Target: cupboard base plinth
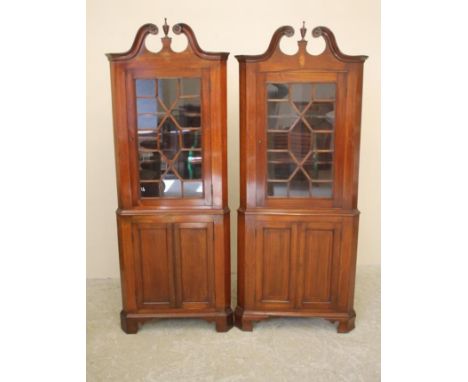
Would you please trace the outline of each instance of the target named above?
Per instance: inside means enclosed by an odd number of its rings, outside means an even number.
[[[120,318],[121,316],[121,329],[127,334],[136,334],[138,331],[140,326],[144,324],[145,322],[156,319],[173,318],[196,318],[203,319],[209,322],[214,322],[216,331],[219,332],[227,332],[232,328],[234,323],[232,308],[228,308],[223,311],[201,312],[188,312],[186,311],[174,314],[174,313],[157,312],[149,313],[126,313],[125,311],[121,311]]]
[[[238,306],[235,311],[234,318],[235,316],[235,326],[243,331],[253,331],[253,321],[259,321],[271,318],[288,317],[299,317],[322,318],[334,324],[338,321],[337,333],[347,333],[355,328],[355,319],[356,315],[353,310],[350,314],[344,313],[336,313],[332,312],[328,313],[317,312],[295,311],[284,312],[276,311],[272,311],[264,312],[266,311],[245,310]]]

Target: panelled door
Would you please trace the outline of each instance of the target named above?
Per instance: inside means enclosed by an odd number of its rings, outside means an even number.
[[[179,223],[174,225],[174,238],[176,269],[177,299],[180,305],[184,308],[205,308],[214,305],[214,269],[213,246],[213,223],[200,223]]]
[[[297,246],[297,225],[284,222],[259,222],[256,228],[256,248],[255,252],[256,274],[256,306],[263,308],[281,309],[288,308],[292,308],[294,305],[296,280]]]
[[[213,222],[175,223],[134,222],[133,227],[133,236],[136,273],[136,292],[137,304],[140,309],[151,308],[206,308],[214,305],[214,269],[213,246]]]
[[[341,230],[341,224],[329,222],[302,222],[298,223],[261,221],[257,223],[256,232],[255,268],[256,286],[256,307],[263,309],[322,309],[326,310],[336,306],[338,291]]]
[[[337,302],[340,262],[341,224],[328,222],[309,222],[300,224],[299,233],[300,246],[298,260],[298,273],[297,298],[296,303],[298,308],[309,309],[329,309],[335,306]]]

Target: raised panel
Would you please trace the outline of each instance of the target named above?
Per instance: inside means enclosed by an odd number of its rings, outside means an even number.
[[[213,265],[213,230],[212,223],[182,223],[176,224],[175,233],[175,252],[179,270],[178,279],[178,300],[183,305],[199,304],[206,305],[211,305],[214,299],[213,292],[213,280],[214,276]]]
[[[137,296],[138,304],[142,307],[146,307],[156,304],[161,306],[165,305],[169,306],[173,306],[175,302],[175,296],[173,278],[173,265],[171,243],[170,227],[165,224],[144,223],[144,224],[134,224],[134,240],[136,260],[137,288]]]
[[[301,246],[299,257],[298,305],[300,307],[311,309],[318,308],[330,308],[336,304],[340,261],[341,224],[337,223],[321,222],[315,222],[313,223],[303,223],[300,236]]]
[[[306,230],[305,240],[303,272],[306,276],[304,280],[304,288],[303,303],[320,301],[321,302],[330,301],[331,285],[331,278],[333,251],[333,231]]]
[[[273,307],[278,304],[282,306],[293,303],[294,287],[295,250],[294,246],[295,236],[295,225],[267,223],[268,225],[257,227],[256,254],[256,276],[257,280],[256,287],[256,299],[258,304],[263,305],[269,305]]]

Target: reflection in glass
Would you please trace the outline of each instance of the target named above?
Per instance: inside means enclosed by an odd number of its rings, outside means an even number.
[[[334,121],[335,117],[334,110],[334,104],[330,102],[313,102],[307,110],[304,115],[305,119],[313,130],[333,130]]]
[[[167,78],[165,79],[158,79],[158,96],[162,103],[169,109],[177,98],[177,79]]]
[[[295,170],[297,166],[295,162],[287,150],[283,152],[268,152],[268,179],[273,180],[288,180]]]
[[[274,196],[277,197],[286,197],[288,196],[287,191],[288,182],[268,182],[268,195]]]
[[[290,196],[297,197],[309,197],[309,181],[306,176],[302,170],[303,169],[299,169],[295,175],[293,177],[290,182],[290,191],[289,189]]]
[[[155,113],[158,111],[157,108],[157,103],[155,98],[138,98],[137,101],[137,112],[138,114],[147,113]]]
[[[183,189],[184,197],[198,197],[202,196],[203,192],[203,186],[202,181],[184,181],[183,184]]]
[[[288,86],[284,84],[278,84],[270,83],[268,84],[267,85],[267,98],[270,99],[287,99],[288,97]]]
[[[201,134],[200,130],[184,130],[182,133],[183,147],[186,148],[201,148]]]
[[[148,159],[144,160],[140,160],[140,180],[159,180],[161,176],[162,161],[159,152],[154,152],[156,153],[151,153],[151,155]]]
[[[161,150],[164,155],[169,159],[173,159],[179,150],[179,135],[180,131],[179,130],[171,119],[167,119],[163,124],[161,128]]]
[[[139,115],[138,118],[137,122],[138,126],[138,129],[153,129],[157,128],[158,120],[156,115]]]
[[[328,183],[312,183],[312,195],[313,197],[324,198],[331,198],[332,196],[332,183],[330,182]]]
[[[288,130],[292,126],[299,116],[289,102],[268,102],[268,130]]]
[[[316,150],[332,150],[333,146],[333,135],[329,133],[315,133],[313,136],[313,148]]]
[[[333,179],[332,168],[332,153],[319,153],[314,152],[307,159],[303,167],[308,175],[313,180],[327,180],[331,181]]]
[[[138,132],[139,150],[147,151],[148,150],[154,150],[158,149],[157,142],[157,134],[155,130],[140,130]]]
[[[298,161],[301,161],[309,152],[311,148],[311,132],[302,120],[295,125],[290,133],[290,150]]]
[[[178,157],[175,165],[178,172],[182,179],[201,179],[201,168],[202,160],[201,151],[191,150],[193,151],[181,151]]]
[[[336,85],[332,83],[327,83],[329,84],[316,84],[315,86],[315,90],[314,99],[322,99],[333,100],[335,99],[336,89]]]
[[[137,79],[136,82],[136,96],[139,97],[155,97],[156,93],[155,88],[155,80],[149,79]]]
[[[333,185],[333,161],[334,139],[336,84],[332,83],[267,83],[267,195],[271,197],[322,198],[331,198]]]
[[[160,187],[159,182],[146,182],[140,184],[140,192],[142,197],[159,197],[160,195]]]
[[[158,148],[156,139],[146,138],[144,139],[140,139],[139,142],[139,146],[140,150],[157,150]]]
[[[181,127],[200,127],[201,122],[200,113],[200,98],[184,98],[183,99],[179,99],[172,113],[175,119]]]
[[[289,134],[287,133],[280,132],[276,132],[274,133],[269,133],[268,136],[268,149],[288,149],[288,138]]]
[[[181,81],[181,95],[184,96],[198,96],[200,93],[200,79],[198,78],[182,78]]]
[[[312,84],[291,84],[290,87],[291,95],[291,99],[294,104],[299,110],[299,111],[303,111],[311,101],[312,91]]]
[[[172,171],[168,171],[163,177],[163,181],[164,185],[163,195],[167,197],[182,197],[181,181]]]

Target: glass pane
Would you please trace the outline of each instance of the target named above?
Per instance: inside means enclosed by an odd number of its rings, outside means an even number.
[[[281,84],[269,83],[271,84],[267,84],[267,98],[270,99],[287,99],[288,97],[288,85],[286,84]]]
[[[136,96],[139,97],[154,97],[156,96],[155,85],[155,80],[149,79],[137,79],[136,82]]]
[[[316,84],[315,87],[314,99],[328,99],[333,100],[335,99],[336,89],[336,85],[331,83],[327,83],[329,84]]]
[[[135,81],[138,140],[140,186],[141,197],[156,198],[164,197],[173,198],[192,197],[203,197],[202,164],[202,152],[201,105],[200,101],[201,83],[200,78],[160,78],[158,79],[139,79]]]
[[[309,189],[309,181],[308,179],[302,170],[299,170],[294,176],[290,182],[290,196],[293,197],[308,197],[310,196]]]
[[[288,133],[284,133],[280,132],[276,133],[277,132],[273,133],[269,133],[268,136],[268,149],[288,149]]]
[[[171,171],[168,171],[163,177],[163,196],[168,197],[181,197],[181,182],[179,178]]]
[[[174,166],[178,173],[182,179],[200,179],[202,171],[202,160],[201,151],[194,151],[182,151],[177,158]]]
[[[312,129],[317,130],[333,130],[335,116],[334,109],[334,104],[330,102],[313,102],[310,106],[305,113],[305,118],[308,123]]]
[[[179,129],[175,125],[173,121],[169,117],[164,123],[161,128],[161,150],[164,155],[169,159],[173,159],[179,150]]]
[[[158,79],[158,96],[161,102],[169,109],[177,98],[177,79]]]
[[[268,102],[268,130],[288,130],[294,123],[297,120],[298,116],[297,112],[294,109],[289,102]]]
[[[298,165],[291,159],[287,160],[283,160],[286,156],[280,156],[279,160],[273,160],[272,157],[276,159],[271,152],[268,161],[268,179],[277,179],[281,180],[281,179],[285,180],[289,179],[292,174]]]
[[[203,186],[202,181],[189,181],[191,182],[184,181],[183,184],[184,197],[201,197],[203,193]]]
[[[312,195],[313,197],[324,198],[331,198],[332,196],[332,184],[331,182],[329,183],[312,183]]]
[[[181,95],[186,96],[199,96],[200,94],[200,79],[198,78],[185,78],[181,79]]]
[[[139,142],[139,149],[142,150],[146,151],[153,150],[157,150],[158,148],[156,139],[140,139]]]
[[[157,110],[157,106],[156,98],[138,98],[137,101],[137,112],[138,114],[147,113],[155,113],[159,110]]]
[[[332,170],[332,153],[318,153],[314,152],[306,161],[303,167],[308,175],[313,180],[327,180],[331,181],[333,179]]]
[[[152,130],[154,131],[138,131],[138,133],[139,149],[144,151],[151,150],[155,150],[158,148],[157,145],[157,135],[156,130]]]
[[[287,195],[287,187],[288,183],[286,182],[268,182],[268,194],[269,196],[282,197],[286,197]]]
[[[182,138],[183,142],[183,147],[186,148],[201,148],[201,132],[198,130],[185,130],[181,133],[183,134]]]
[[[154,129],[156,128],[158,124],[158,120],[156,115],[139,115],[137,121],[138,129]]]
[[[323,198],[328,198],[332,197],[333,179],[333,161],[334,139],[336,83],[298,83],[280,84],[268,83],[267,88],[267,161],[267,194],[272,197]]]
[[[315,133],[313,136],[313,148],[316,150],[333,150],[333,134],[325,133]]]
[[[200,98],[182,98],[184,99],[179,99],[172,113],[175,119],[180,127],[200,127],[201,123],[200,110]]]
[[[291,84],[290,88],[291,90],[291,100],[300,111],[303,111],[311,101],[312,97],[312,84]]]
[[[166,165],[159,152],[152,153],[148,153],[151,154],[143,158],[140,154],[140,180],[158,180],[161,178],[161,174]]]
[[[160,195],[160,189],[159,182],[152,182],[150,183],[146,182],[140,184],[140,192],[142,197],[159,197]]]
[[[290,133],[290,151],[299,162],[306,157],[309,152],[311,148],[311,132],[301,119],[292,129]]]

